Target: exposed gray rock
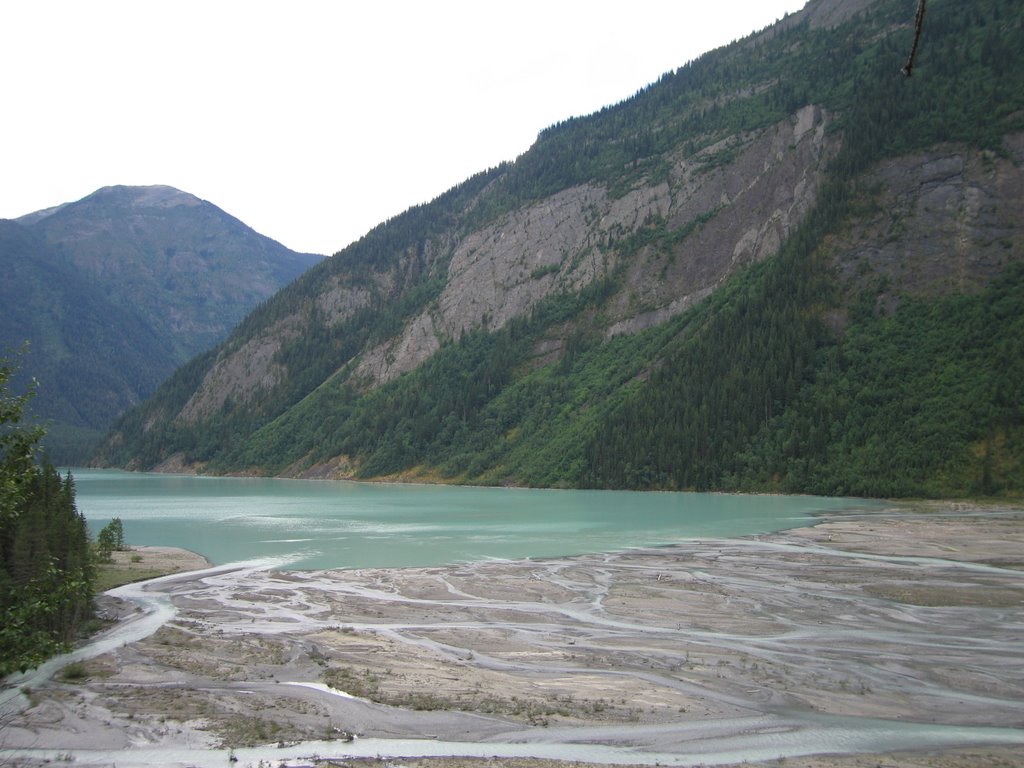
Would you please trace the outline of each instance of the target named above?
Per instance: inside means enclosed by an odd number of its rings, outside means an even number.
[[[283,340],[296,333],[281,328],[277,334],[255,337],[231,352],[221,356],[208,372],[200,385],[181,411],[178,418],[185,423],[195,423],[214,414],[222,408],[229,399],[241,402],[249,401],[257,391],[273,389],[286,375],[284,367],[274,361],[274,357],[281,347]]]
[[[607,334],[632,333],[671,318],[705,295],[735,268],[771,256],[813,205],[825,162],[838,144],[825,136],[829,117],[820,107],[808,106],[789,119],[765,131],[713,145],[692,156],[677,156],[668,180],[638,185],[620,198],[613,198],[601,187],[585,185],[567,189],[535,205],[512,212],[490,226],[468,235],[456,244],[449,266],[446,287],[436,303],[407,324],[402,335],[364,353],[355,374],[370,385],[383,383],[417,367],[438,350],[444,339],[457,339],[467,330],[484,326],[492,331],[525,314],[551,293],[578,290],[621,265],[616,241],[646,226],[663,226],[666,231],[690,228],[689,234],[669,250],[649,247],[627,257],[624,288],[612,303]]]
[[[324,316],[325,320],[325,325],[330,326],[342,322],[352,316],[356,311],[369,305],[372,297],[370,290],[364,286],[357,286],[345,285],[340,277],[334,276],[327,281],[325,290],[318,294],[316,301],[317,306]]]
[[[866,188],[877,190],[872,212],[860,215],[844,236],[835,240],[834,251],[838,272],[850,290],[861,290],[882,275],[888,285],[882,285],[880,302],[891,309],[898,303],[901,293],[936,297],[953,291],[969,293],[985,285],[1024,250],[1024,168],[1019,161],[1024,135],[1018,132],[1005,140],[1009,157],[953,146],[896,158],[882,163],[863,181]]]

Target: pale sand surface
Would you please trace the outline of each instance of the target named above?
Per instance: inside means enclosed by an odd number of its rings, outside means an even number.
[[[178,614],[147,638],[120,645],[84,662],[86,680],[33,680],[23,710],[4,713],[0,747],[72,754],[76,765],[110,765],[88,750],[118,750],[116,765],[131,765],[144,748],[238,748],[344,737],[433,739],[458,742],[615,744],[723,764],[722,754],[742,743],[748,762],[809,768],[879,766],[1024,766],[1024,729],[1014,745],[971,737],[920,736],[911,751],[885,748],[868,753],[806,756],[802,752],[858,752],[835,727],[847,722],[817,715],[880,719],[901,724],[1024,728],[1024,509],[948,504],[910,505],[877,513],[828,514],[818,526],[753,538],[695,541],[670,547],[559,559],[480,563],[432,568],[281,572],[255,566],[197,571],[126,589],[171,600]],[[408,758],[388,763],[431,768],[485,764],[480,758]],[[491,759],[488,766],[554,766],[554,760]],[[52,753],[21,752],[14,765],[38,764]],[[283,752],[273,765],[310,765]],[[198,752],[170,765],[203,764]],[[172,558],[172,550],[146,553],[146,557]]]
[[[196,553],[173,547],[147,546],[112,552],[113,569],[131,573],[138,570],[158,570],[166,574],[197,570],[209,567],[211,563],[204,557]],[[134,561],[136,556],[142,559]]]

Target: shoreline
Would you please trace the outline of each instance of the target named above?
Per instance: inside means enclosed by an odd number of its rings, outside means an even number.
[[[1024,501],[1019,504],[1012,502],[988,503],[969,500],[909,500],[890,499],[878,500],[883,506],[870,510],[854,505],[838,509],[819,510],[806,513],[807,519],[795,522],[793,526],[773,531],[728,537],[696,537],[683,541],[713,541],[733,539],[763,539],[804,530],[810,531],[838,520],[861,521],[924,514],[938,516],[970,516],[981,514],[989,517],[1003,514],[1024,515]],[[215,563],[196,551],[181,547],[154,545],[127,545],[125,549],[112,552],[113,562],[100,567],[129,572],[151,570],[152,574],[124,580],[119,585],[177,573],[183,573],[215,567],[230,566],[231,562]],[[450,568],[476,564],[489,561],[459,561],[425,566],[357,566],[349,567],[296,569],[298,573],[329,571],[362,571],[403,569]],[[670,549],[681,545],[678,541],[599,552],[515,558],[526,561],[559,559],[618,554],[635,549],[653,550]],[[722,491],[720,495],[764,496],[769,497],[794,495],[765,493],[749,494],[734,494]],[[133,555],[142,555],[143,561],[131,562]],[[98,596],[107,590],[97,590]],[[673,492],[652,491],[652,493],[669,493]],[[278,570],[293,570],[285,567]]]
[[[111,552],[111,562],[98,564],[96,575],[96,599],[100,600],[105,592],[125,584],[145,581],[167,575],[205,569],[213,565],[207,558],[200,554],[183,548],[151,545],[136,546],[130,545],[123,549]]]
[[[6,732],[4,747],[68,752],[86,766],[91,749],[116,747],[118,765],[131,765],[133,750],[148,745],[229,749],[357,734],[364,737],[503,742],[566,739],[589,743],[631,744],[646,752],[691,753],[711,765],[747,731],[770,745],[784,729],[796,740],[777,754],[791,767],[875,766],[880,755],[899,765],[971,766],[1013,761],[1024,747],[1024,672],[1019,669],[1019,629],[1024,626],[1024,509],[1012,506],[928,502],[925,511],[899,503],[880,512],[824,512],[812,525],[741,539],[715,539],[596,555],[420,568],[306,571],[208,569],[202,578],[185,573],[139,589],[173,603],[178,613],[153,635],[84,662],[86,678],[75,683],[56,678],[32,690],[32,704]],[[876,721],[901,724],[915,750],[848,748],[849,755],[824,756],[842,745],[814,722],[864,728]],[[912,736],[926,727],[953,737],[981,726],[1002,728],[1014,744],[973,747]],[[461,758],[410,757],[406,766],[470,765]],[[355,698],[332,695],[327,685]]]
[[[382,484],[404,486],[410,485],[545,491],[598,491],[620,493],[661,494],[695,494],[774,497],[781,496],[860,500],[894,505],[967,504],[981,507],[992,506],[1022,509],[1024,497],[967,497],[950,499],[914,497],[900,498],[884,497],[832,496],[801,492],[767,491],[716,491],[608,488],[542,487],[509,484],[493,485],[465,483],[454,480],[430,480],[428,475],[414,475],[402,474],[362,478],[353,475],[289,474],[264,474],[254,471],[219,473],[205,473],[199,468],[173,468],[127,469],[122,467],[100,466],[60,467],[62,472],[80,470],[141,475],[149,474],[185,477],[264,480],[294,480],[326,483],[339,482],[374,485]]]

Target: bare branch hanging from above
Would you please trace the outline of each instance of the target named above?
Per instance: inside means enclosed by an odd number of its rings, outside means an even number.
[[[915,58],[921,34],[925,9],[925,0],[918,0],[918,3],[915,20],[915,31],[911,49],[906,63],[902,69],[902,74],[906,77],[911,77]]]

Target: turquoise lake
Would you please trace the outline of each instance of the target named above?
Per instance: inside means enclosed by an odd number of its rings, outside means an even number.
[[[270,557],[286,559],[289,569],[425,566],[484,560],[563,556],[669,544],[685,539],[731,537],[776,531],[806,524],[816,512],[880,506],[865,500],[795,496],[742,496],[722,494],[545,490],[186,476],[73,469],[78,508],[86,517],[93,536],[113,517],[122,519],[127,544],[181,547],[200,553],[216,564]]]

